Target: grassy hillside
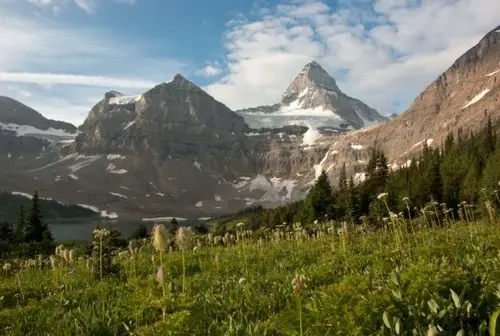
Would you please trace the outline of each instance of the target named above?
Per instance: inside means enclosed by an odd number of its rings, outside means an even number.
[[[137,254],[125,250],[110,252],[106,237],[95,240],[93,257],[87,257],[71,262],[60,256],[53,257],[54,269],[46,256],[40,266],[37,260],[20,264],[10,261],[4,269],[0,286],[0,333],[7,335],[333,335],[434,335],[433,328],[443,331],[438,335],[487,335],[488,322],[499,307],[500,263],[500,231],[497,224],[447,221],[439,228],[431,221],[408,221],[394,216],[384,230],[370,233],[359,229],[338,232],[339,228],[332,222],[320,223],[306,231],[299,227],[287,229],[283,227],[257,234],[239,227],[237,237],[188,236],[176,246],[184,246],[184,252],[178,250],[158,254],[148,240],[141,241]],[[164,272],[158,283],[160,259]],[[107,271],[101,276],[101,261]]]
[[[49,220],[84,218],[96,217],[98,215],[91,210],[73,205],[65,205],[53,200],[48,200],[40,199],[40,208],[43,215],[44,219]],[[26,197],[18,195],[14,195],[0,190],[0,221],[6,221],[14,223],[19,215],[20,207],[23,206],[26,212],[31,208],[31,200]],[[43,198],[43,194],[39,196]]]

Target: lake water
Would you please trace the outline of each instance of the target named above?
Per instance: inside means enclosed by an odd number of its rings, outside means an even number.
[[[82,220],[63,222],[49,222],[48,226],[51,231],[53,236],[56,241],[73,240],[79,240],[90,241],[92,238],[92,231],[98,226],[102,228],[115,229],[119,230],[124,238],[128,238],[141,224],[144,224],[150,232],[155,223],[155,222],[128,221],[124,220],[101,220],[91,219],[89,220]],[[192,226],[200,224],[204,222],[197,220],[188,220],[184,221],[178,221],[179,225],[186,226]],[[170,222],[159,222],[166,224]]]

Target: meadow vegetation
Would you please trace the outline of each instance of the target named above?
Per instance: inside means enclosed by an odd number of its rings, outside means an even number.
[[[333,187],[324,172],[317,180],[305,200],[274,209],[254,208],[215,221],[210,231],[158,224],[149,233],[143,226],[128,241],[121,238],[118,232],[95,228],[89,246],[55,245],[34,204],[18,243],[12,239],[14,246],[30,243],[45,247],[17,255],[15,249],[3,255],[0,283],[0,333],[9,335],[500,335],[500,233],[497,213],[499,208],[500,150],[490,121],[484,132],[465,139],[459,134],[457,142],[450,136],[441,149],[424,148],[421,159],[391,173],[384,154],[375,149],[371,151],[366,180],[356,185],[342,174],[338,186]],[[4,229],[14,239],[15,230]]]

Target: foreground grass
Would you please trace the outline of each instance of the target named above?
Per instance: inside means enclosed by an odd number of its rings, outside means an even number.
[[[147,244],[135,259],[125,252],[112,260],[121,266],[121,273],[101,280],[93,275],[82,260],[72,265],[54,269],[32,267],[0,277],[0,333],[8,335],[301,335],[301,323],[304,335],[427,335],[432,326],[443,335],[488,335],[488,322],[498,306],[500,231],[496,225],[474,224],[416,233],[406,237],[402,249],[397,249],[390,234],[378,234],[351,236],[342,242],[338,236],[330,235],[314,239],[306,238],[272,241],[247,240],[228,247],[203,247],[185,253],[186,289],[182,295],[182,252],[167,253],[162,257],[165,270],[165,297],[156,280],[158,256],[152,261],[153,249]],[[306,276],[298,291],[291,286],[296,273]]]

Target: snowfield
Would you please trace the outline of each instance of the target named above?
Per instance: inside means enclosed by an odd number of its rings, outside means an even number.
[[[135,95],[131,96],[120,96],[114,97],[109,99],[109,104],[116,105],[123,105],[130,104],[134,103],[138,101],[142,98],[142,95]]]
[[[464,106],[462,109],[464,109],[480,101],[480,100],[491,90],[486,88],[478,94],[471,100],[466,104]]]
[[[47,138],[55,137],[59,138],[63,138],[67,137],[74,138],[79,133],[69,133],[64,130],[59,129],[49,128],[46,130],[41,130],[29,125],[20,125],[12,123],[5,124],[0,122],[0,128],[10,131],[15,132],[17,137],[24,136]]]

